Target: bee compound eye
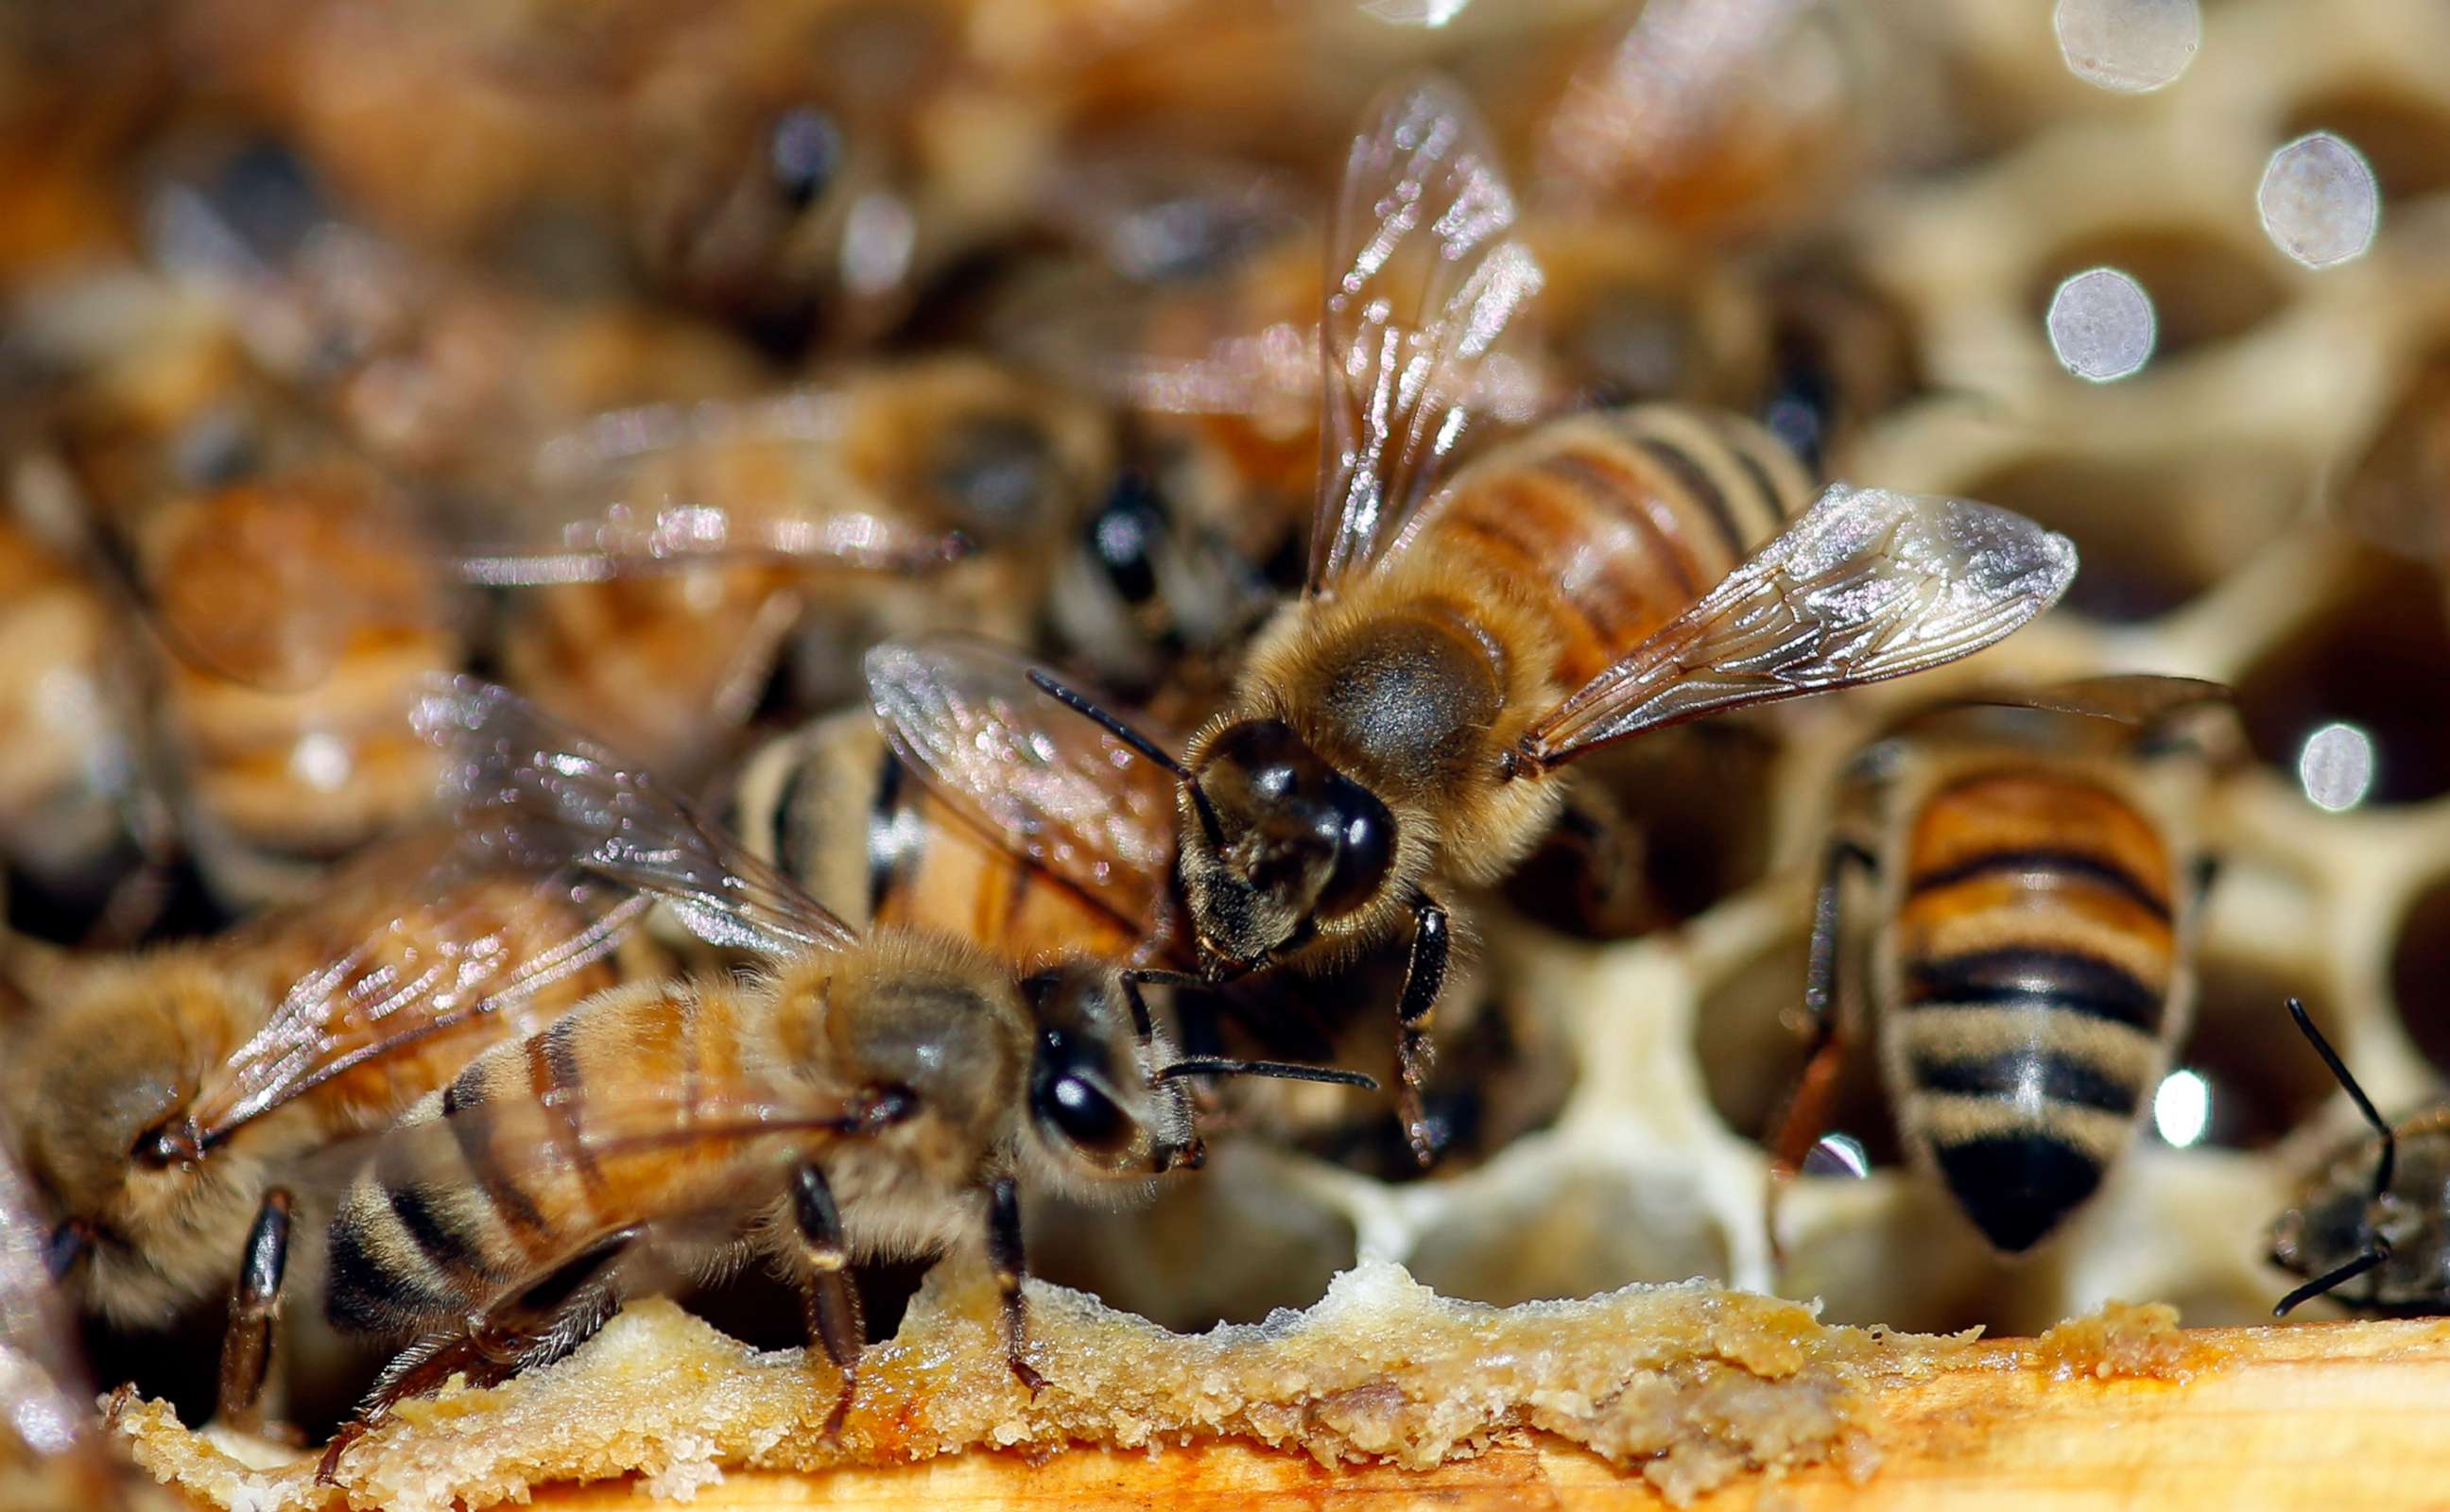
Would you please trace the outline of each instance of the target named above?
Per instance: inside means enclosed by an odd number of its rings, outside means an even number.
[[[787,110],[775,123],[768,141],[768,169],[772,184],[785,204],[795,212],[804,210],[823,196],[840,170],[846,146],[841,128],[830,115],[808,106]]]

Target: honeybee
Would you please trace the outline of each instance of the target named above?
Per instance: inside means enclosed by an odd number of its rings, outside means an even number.
[[[1629,621],[1682,565],[1653,552],[1652,497],[1618,492],[1575,457],[1520,478],[1487,458],[1431,497],[1434,474],[1470,420],[1482,358],[1539,283],[1537,265],[1507,235],[1513,204],[1468,106],[1449,85],[1431,79],[1396,90],[1373,115],[1351,153],[1333,242],[1339,253],[1322,324],[1327,435],[1305,595],[1278,611],[1253,644],[1227,706],[1176,756],[1040,672],[1034,681],[1132,748],[1046,792],[1002,793],[1046,734],[1026,717],[982,726],[936,714],[962,705],[932,685],[870,687],[898,749],[937,785],[1046,825],[1129,827],[1162,888],[1170,860],[1205,969],[1218,977],[1278,964],[1326,966],[1411,926],[1410,966],[1399,999],[1402,1115],[1418,1152],[1429,1149],[1416,1089],[1452,940],[1446,890],[1502,877],[1552,824],[1565,793],[1557,768],[1607,742],[1734,708],[1904,674],[1953,661],[2001,639],[2058,598],[2075,570],[2071,544],[2012,514],[1972,503],[1838,485],[1716,584],[1683,579],[1685,604],[1663,624]]]
[[[1885,97],[1878,87],[1882,39],[1854,9],[1804,0],[1651,0],[1603,28],[1613,36],[1569,38],[1551,70],[1527,69],[1537,103],[1528,113],[1529,152],[1544,208],[1585,211],[1606,205],[1628,209],[1707,243],[1795,226],[1826,210],[1874,161]]]
[[[0,855],[44,897],[100,904],[133,858],[130,842],[144,766],[129,668],[109,595],[68,556],[0,514]]]
[[[2276,1220],[2270,1231],[2270,1257],[2281,1269],[2308,1279],[2275,1305],[2274,1316],[2284,1316],[2313,1297],[2334,1295],[2350,1281],[2368,1276],[2357,1296],[2338,1298],[2350,1310],[2394,1316],[2437,1315],[2450,1309],[2450,1209],[2442,1198],[2450,1184],[2450,1106],[2433,1104],[2394,1124],[2383,1118],[2296,998],[2286,1004],[2297,1024],[2374,1133],[2335,1150],[2301,1186],[2295,1204]]]
[[[1877,1049],[1902,1143],[1997,1253],[2023,1254],[2053,1233],[2093,1194],[2126,1148],[2188,1023],[2193,995],[2191,939],[2214,865],[2192,823],[2207,776],[2235,754],[2226,688],[2186,677],[2120,676],[1950,703],[1904,718],[1865,749],[1849,768],[1816,903],[1805,1003],[1818,1039],[1773,1142],[1772,1198],[1819,1136],[1843,1059],[1862,1026],[1840,994],[1845,874],[1859,866],[1879,878],[1870,979]]]
[[[1146,921],[1128,919],[1004,843],[915,777],[885,741],[871,713],[863,708],[825,717],[764,743],[743,764],[731,785],[726,820],[748,852],[791,878],[809,895],[853,926],[930,930],[975,941],[1018,965],[1076,954],[1123,960],[1141,946]]]
[[[240,1261],[221,1371],[220,1417],[243,1427],[258,1422],[293,1229],[312,1192],[297,1185],[314,1155],[382,1125],[493,1039],[529,1030],[617,975],[606,959],[646,903],[563,869],[526,864],[483,841],[471,819],[390,840],[352,863],[311,903],[271,913],[217,938],[95,958],[12,950],[9,964],[38,1014],[18,1040],[4,1083],[26,1167],[58,1215],[51,1262],[86,1303],[124,1325],[161,1325],[186,1306],[231,1289],[233,1257]]]
[[[794,637],[804,699],[839,698],[820,678],[883,634],[956,624],[1020,636],[1029,630],[1058,561],[1113,475],[1112,436],[1095,407],[980,359],[948,355],[847,368],[832,381],[751,401],[609,413],[542,443],[517,502],[460,535],[461,569],[481,583],[530,585],[505,610],[498,657],[510,680],[558,714],[579,714],[671,769],[704,737],[710,710],[727,726],[747,712]],[[856,592],[826,591],[846,567],[865,574]],[[924,592],[897,591],[891,575],[925,573]]]
[[[0,1125],[0,1503],[26,1512],[61,1512],[168,1504],[150,1484],[110,1455],[95,1422],[93,1388],[79,1352],[68,1309],[45,1263],[46,1228],[23,1174],[5,1151],[12,1142]]]
[[[326,1312],[344,1330],[397,1333],[439,1328],[399,1357],[322,1460],[327,1478],[351,1442],[399,1399],[461,1373],[481,1384],[564,1355],[598,1327],[615,1305],[622,1255],[652,1228],[710,1212],[729,1225],[685,1262],[711,1272],[761,1252],[807,1289],[808,1337],[842,1371],[828,1432],[845,1421],[864,1334],[846,1267],[856,1259],[938,1253],[984,1226],[1013,1374],[1029,1386],[1019,1197],[1023,1180],[1072,1192],[1118,1192],[1201,1157],[1183,1077],[1233,1073],[1371,1084],[1368,1077],[1306,1067],[1176,1057],[1145,1007],[1138,975],[1078,955],[1026,974],[959,937],[886,928],[861,934],[698,818],[680,801],[500,688],[465,681],[434,700],[426,726],[472,755],[473,789],[493,796],[513,849],[574,864],[664,901],[703,939],[762,958],[760,975],[644,983],[595,996],[526,1041],[496,1046],[408,1112],[351,1188],[332,1225]]]

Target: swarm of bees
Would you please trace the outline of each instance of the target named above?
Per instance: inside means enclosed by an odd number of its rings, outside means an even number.
[[[2254,757],[2228,688],[2168,667],[2077,678],[1942,671],[2019,633],[2077,581],[2076,544],[2012,509],[1846,474],[1923,391],[1901,303],[1831,249],[1838,208],[1892,150],[1877,29],[1843,8],[1749,5],[1732,28],[1663,0],[1597,20],[1576,6],[1439,49],[1328,5],[1231,20],[1172,6],[788,5],[411,11],[318,0],[190,0],[110,29],[33,17],[6,45],[30,89],[8,107],[21,244],[0,245],[9,492],[0,522],[0,1484],[32,1506],[143,1503],[92,1421],[86,1345],[216,1316],[215,1422],[279,1440],[316,1424],[323,1478],[405,1398],[512,1379],[574,1352],[631,1297],[783,1283],[850,1405],[883,1267],[982,1261],[997,1281],[1011,1374],[1034,1387],[1024,1217],[1068,1204],[1119,1206],[1199,1182],[1212,1142],[1296,1151],[1373,1179],[1438,1182],[1556,1112],[1517,1106],[1557,1026],[1507,1002],[1488,936],[1662,940],[1735,886],[1676,843],[1744,765],[1728,751],[1820,722],[1858,748],[1811,802],[1820,883],[1795,890],[1800,1073],[1758,1129],[1773,1284],[1786,1279],[1781,1204],[1825,1153],[1849,1066],[1875,1068],[1905,1165],[2004,1268],[2055,1244],[2119,1171],[2193,1026],[2203,907],[2225,850],[2220,796]],[[2269,1240],[2297,1292],[2391,1312],[2446,1306],[2439,1115],[2384,1121],[2301,1007],[2295,1015],[2375,1134],[2312,1171]],[[2357,476],[2357,497],[2394,500],[2434,401],[2422,387]],[[289,1355],[363,1339],[354,1406],[294,1392]]]

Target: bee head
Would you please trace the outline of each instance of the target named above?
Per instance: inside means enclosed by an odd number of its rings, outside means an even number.
[[[1034,1011],[1036,1034],[1028,1081],[1028,1123],[1032,1135],[1061,1172],[1086,1182],[1153,1175],[1183,1162],[1196,1146],[1190,1102],[1184,1087],[1158,1075],[1173,1052],[1150,1020],[1134,984],[1112,967],[1083,960],[1067,962],[1030,979],[1025,987]]]
[[[1254,966],[1307,942],[1318,926],[1358,913],[1379,899],[1391,877],[1396,839],[1394,819],[1375,795],[1330,766],[1284,722],[1266,718],[1229,725],[1207,746],[1186,788],[1191,816],[1179,856],[1187,901],[1206,949],[1240,966]]]

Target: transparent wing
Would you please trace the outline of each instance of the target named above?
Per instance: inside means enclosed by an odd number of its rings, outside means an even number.
[[[48,1266],[47,1251],[51,1230],[36,1201],[32,1188],[10,1153],[19,1147],[6,1125],[0,1123],[0,1457],[22,1445],[39,1455],[91,1451],[92,1391],[76,1344],[71,1312]]]
[[[2159,674],[2116,674],[2075,680],[2027,690],[1994,692],[1973,695],[1966,702],[2031,708],[2106,720],[2139,729],[2149,729],[2194,708],[2233,704],[2234,694],[2226,685],[2204,679]]]
[[[843,407],[837,395],[812,387],[745,402],[651,406],[604,413],[538,445],[525,477],[512,479],[507,497],[459,511],[453,527],[459,572],[472,582],[508,586],[582,582],[711,563],[816,564],[911,573],[958,560],[969,548],[962,536],[913,528],[843,465]]]
[[[1088,720],[1063,707],[1028,681],[1029,663],[1001,649],[974,641],[943,638],[875,647],[865,660],[871,698],[886,739],[903,761],[946,801],[1016,853],[1087,893],[1126,921],[1145,927],[1159,911],[1174,860],[1176,815],[1174,776]]]
[[[436,678],[413,717],[421,735],[444,748],[458,816],[496,853],[520,864],[550,869],[568,866],[657,899],[698,937],[717,946],[788,957],[812,949],[840,949],[856,942],[855,932],[780,873],[757,859],[645,771],[627,766],[588,739],[553,721],[510,690],[468,677]]]
[[[2000,640],[2057,600],[2077,570],[2073,544],[2015,514],[1975,502],[1837,485],[1826,491],[1808,512],[1683,613],[1565,701],[1524,738],[1523,752],[1537,767],[1552,766],[1602,743],[1721,710],[1908,674],[1957,659]]]
[[[1385,95],[1351,151],[1330,243],[1329,284],[1321,330],[1322,463],[1308,581],[1312,592],[1369,564],[1431,486],[1438,464],[1457,444],[1474,409],[1484,358],[1540,285],[1541,273],[1526,248],[1507,237],[1515,221],[1515,204],[1478,114],[1452,83],[1430,76]]]
[[[523,1024],[528,1011],[568,1006],[571,993],[611,982],[585,977],[560,994],[551,993],[612,952],[650,901],[566,866],[526,867],[507,863],[481,827],[461,826],[394,841],[352,866],[313,909],[254,930],[263,959],[290,959],[318,940],[344,940],[290,983],[261,1030],[203,1079],[191,1111],[205,1146],[219,1144],[253,1119],[330,1082],[358,1078],[342,1096],[379,1110],[399,1104],[398,1073],[418,1063],[430,1080],[469,1051],[446,1049],[445,1040],[483,1025]]]

